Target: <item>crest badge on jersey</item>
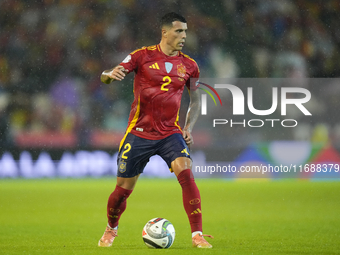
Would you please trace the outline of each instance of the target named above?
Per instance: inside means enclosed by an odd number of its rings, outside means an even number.
[[[186,73],[186,68],[182,63],[179,65],[177,65],[177,72],[178,76],[183,77],[185,77]]]
[[[173,64],[169,62],[165,62],[165,66],[167,73],[170,73],[172,69],[173,65]]]

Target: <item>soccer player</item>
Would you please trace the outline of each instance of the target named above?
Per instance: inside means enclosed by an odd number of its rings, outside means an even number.
[[[183,204],[191,226],[193,247],[208,248],[213,247],[203,238],[210,235],[202,235],[202,218],[200,194],[191,171],[192,164],[190,156],[189,146],[193,143],[191,132],[199,114],[200,106],[200,97],[196,86],[190,86],[190,78],[199,78],[199,69],[195,61],[181,52],[186,40],[187,23],[184,17],[172,12],[163,16],[161,20],[161,39],[160,44],[139,49],[131,53],[117,66],[112,69],[104,71],[101,76],[101,82],[108,84],[114,81],[121,81],[129,73],[133,71],[135,75],[134,82],[134,100],[132,104],[127,129],[119,147],[117,181],[115,189],[108,199],[107,210],[108,224],[104,233],[98,244],[101,248],[111,246],[117,234],[119,220],[126,207],[126,200],[132,192],[139,176],[142,172],[150,157],[157,154],[163,158],[169,167],[170,171],[174,172],[182,189]],[[190,102],[183,131],[178,125],[178,115],[182,94],[185,86],[190,90]]]

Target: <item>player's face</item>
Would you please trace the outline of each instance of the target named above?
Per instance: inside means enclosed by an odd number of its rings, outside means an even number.
[[[173,50],[177,51],[182,50],[183,47],[185,42],[186,37],[187,23],[184,23],[179,21],[176,21],[172,22],[173,26],[167,31],[167,43]]]

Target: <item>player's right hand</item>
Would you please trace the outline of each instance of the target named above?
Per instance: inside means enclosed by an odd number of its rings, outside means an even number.
[[[118,80],[119,81],[123,80],[126,75],[124,67],[120,65],[119,65],[115,67],[109,72],[107,74],[108,77],[114,80]]]

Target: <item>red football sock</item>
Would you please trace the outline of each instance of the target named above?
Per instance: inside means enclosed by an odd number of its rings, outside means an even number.
[[[188,216],[191,228],[191,232],[200,231],[202,232],[202,221],[201,204],[201,200],[199,191],[195,182],[194,177],[190,169],[186,169],[181,172],[177,177],[178,180],[182,188],[182,192],[183,202],[184,208]]]
[[[132,192],[134,190],[128,190],[116,185],[116,187],[109,197],[107,207],[107,214],[109,226],[113,228],[118,226],[118,222],[122,213],[125,211],[126,207],[126,200]]]

